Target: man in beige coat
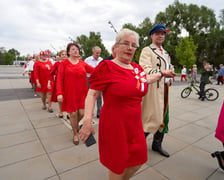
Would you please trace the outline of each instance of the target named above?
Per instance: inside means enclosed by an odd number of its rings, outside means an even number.
[[[148,92],[143,99],[142,104],[142,118],[144,131],[146,137],[151,133],[155,134],[154,135],[152,146],[152,150],[157,151],[162,155],[169,158],[169,154],[164,150],[163,150],[161,145],[164,137],[164,133],[168,131],[168,122],[164,122],[164,119],[168,120],[168,90],[171,80],[170,78],[174,77],[176,75],[173,70],[168,53],[163,49],[162,44],[165,39],[165,35],[168,33],[165,26],[161,24],[157,24],[148,32],[152,40],[152,44],[144,48],[141,53],[139,63],[143,68],[146,74],[152,74],[158,72],[162,73],[162,78],[158,81],[152,84],[149,84],[148,88]]]

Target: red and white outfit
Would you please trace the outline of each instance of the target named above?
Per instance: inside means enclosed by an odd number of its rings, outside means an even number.
[[[33,59],[34,60],[30,60],[29,63],[27,63],[26,67],[24,72],[30,72],[29,77],[30,75],[30,83],[35,84],[36,83],[34,75],[34,68],[35,60]]]
[[[58,72],[56,86],[56,95],[63,95],[62,108],[62,112],[65,111],[69,113],[77,111],[79,109],[84,109],[84,105],[86,96],[88,91],[86,77],[87,73],[92,73],[92,72],[94,68],[89,65],[80,59],[77,64],[72,64],[68,59],[64,59],[60,64],[58,68]]]
[[[147,161],[147,147],[141,119],[141,106],[142,98],[147,92],[147,87],[146,76],[142,67],[135,63],[131,63],[135,70],[132,70],[123,68],[109,60],[104,60],[94,70],[89,79],[91,89],[102,91],[104,101],[99,120],[99,151],[101,163],[113,172],[118,174],[122,174],[126,168],[142,164]]]

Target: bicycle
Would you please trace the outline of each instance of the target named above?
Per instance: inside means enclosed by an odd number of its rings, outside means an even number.
[[[200,96],[200,90],[198,85],[194,84],[194,82],[191,82],[188,87],[184,88],[181,93],[181,97],[183,98],[187,98],[191,93],[194,89],[196,92],[196,94]],[[207,88],[209,89],[205,89],[205,97],[208,101],[212,101],[216,100],[219,96],[219,92],[216,89],[212,88]]]

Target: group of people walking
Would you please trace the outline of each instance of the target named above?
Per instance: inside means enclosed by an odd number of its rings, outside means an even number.
[[[69,43],[66,50],[59,53],[60,60],[53,64],[45,53],[40,52],[40,59],[34,63],[33,71],[36,87],[36,91],[41,93],[41,97],[43,105],[43,109],[53,112],[51,105],[51,101],[59,103],[59,117],[63,117],[63,112],[67,112],[70,120],[73,132],[73,143],[78,146],[80,138],[84,142],[87,140],[90,134],[95,132],[92,125],[93,112],[97,101],[97,116],[99,119],[99,137],[98,141],[99,147],[100,161],[104,166],[108,168],[110,180],[129,180],[134,174],[147,160],[147,138],[149,134],[153,134],[152,150],[156,151],[166,157],[170,157],[169,153],[162,148],[162,143],[164,138],[164,134],[168,132],[169,112],[169,88],[172,78],[176,76],[169,55],[162,46],[165,36],[168,32],[166,28],[163,24],[157,24],[150,29],[149,34],[153,43],[142,50],[138,64],[131,62],[139,43],[139,36],[136,32],[125,28],[118,32],[112,50],[112,55],[104,59],[100,57],[101,49],[97,46],[93,47],[93,54],[84,61],[81,58],[79,45],[75,43]],[[79,129],[79,123],[82,118],[83,124],[81,129]],[[46,98],[48,101],[48,108],[46,106]],[[104,102],[102,106],[101,94]]]

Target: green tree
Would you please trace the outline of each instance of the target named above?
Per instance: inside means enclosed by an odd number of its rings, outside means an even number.
[[[20,54],[21,53],[17,50],[13,48],[11,49],[9,49],[8,52],[9,53],[13,55],[14,61]]]
[[[12,65],[14,60],[15,60],[14,57],[14,55],[13,54],[9,52],[5,52],[4,55],[4,64],[7,65]]]
[[[84,60],[87,57],[92,55],[92,48],[95,46],[99,46],[101,49],[101,57],[105,57],[109,56],[109,53],[102,42],[101,35],[99,32],[95,33],[96,32],[90,32],[88,38],[86,35],[82,35],[76,38],[76,41],[80,46],[82,52],[82,56]]]
[[[220,21],[220,25],[222,26],[223,29],[224,27],[224,9],[223,9],[221,10],[220,11],[219,17]]]
[[[151,20],[149,18],[145,18],[142,23],[141,22],[138,26],[132,25],[134,24],[128,23],[123,25],[123,28],[128,28],[132,30],[133,30],[139,34],[139,46],[136,50],[135,54],[133,58],[133,62],[134,62],[138,63],[139,61],[140,54],[143,47],[148,46],[150,43],[151,45],[151,37],[150,39],[148,32],[149,34],[149,29],[151,29],[152,25]]]
[[[175,50],[173,47],[177,45],[180,40],[183,36],[192,36],[195,43],[196,41],[198,46],[196,54],[198,60],[201,62],[206,56],[210,59],[215,57],[208,56],[212,53],[208,43],[212,41],[212,39],[209,39],[209,33],[215,28],[217,28],[217,22],[215,16],[214,11],[204,6],[199,7],[194,4],[187,5],[183,3],[183,4],[176,0],[173,4],[168,6],[165,11],[166,12],[161,12],[156,16],[155,23],[163,22],[167,26],[170,31],[169,35],[167,37],[167,47],[165,46],[166,50],[170,53],[172,60],[175,64],[179,63],[175,56]]]
[[[180,64],[182,65],[186,65],[188,67],[192,67],[196,62],[195,52],[197,48],[197,46],[195,45],[192,37],[185,37],[187,38],[183,38],[180,42],[179,45],[175,48],[176,54],[177,59],[178,59]]]

